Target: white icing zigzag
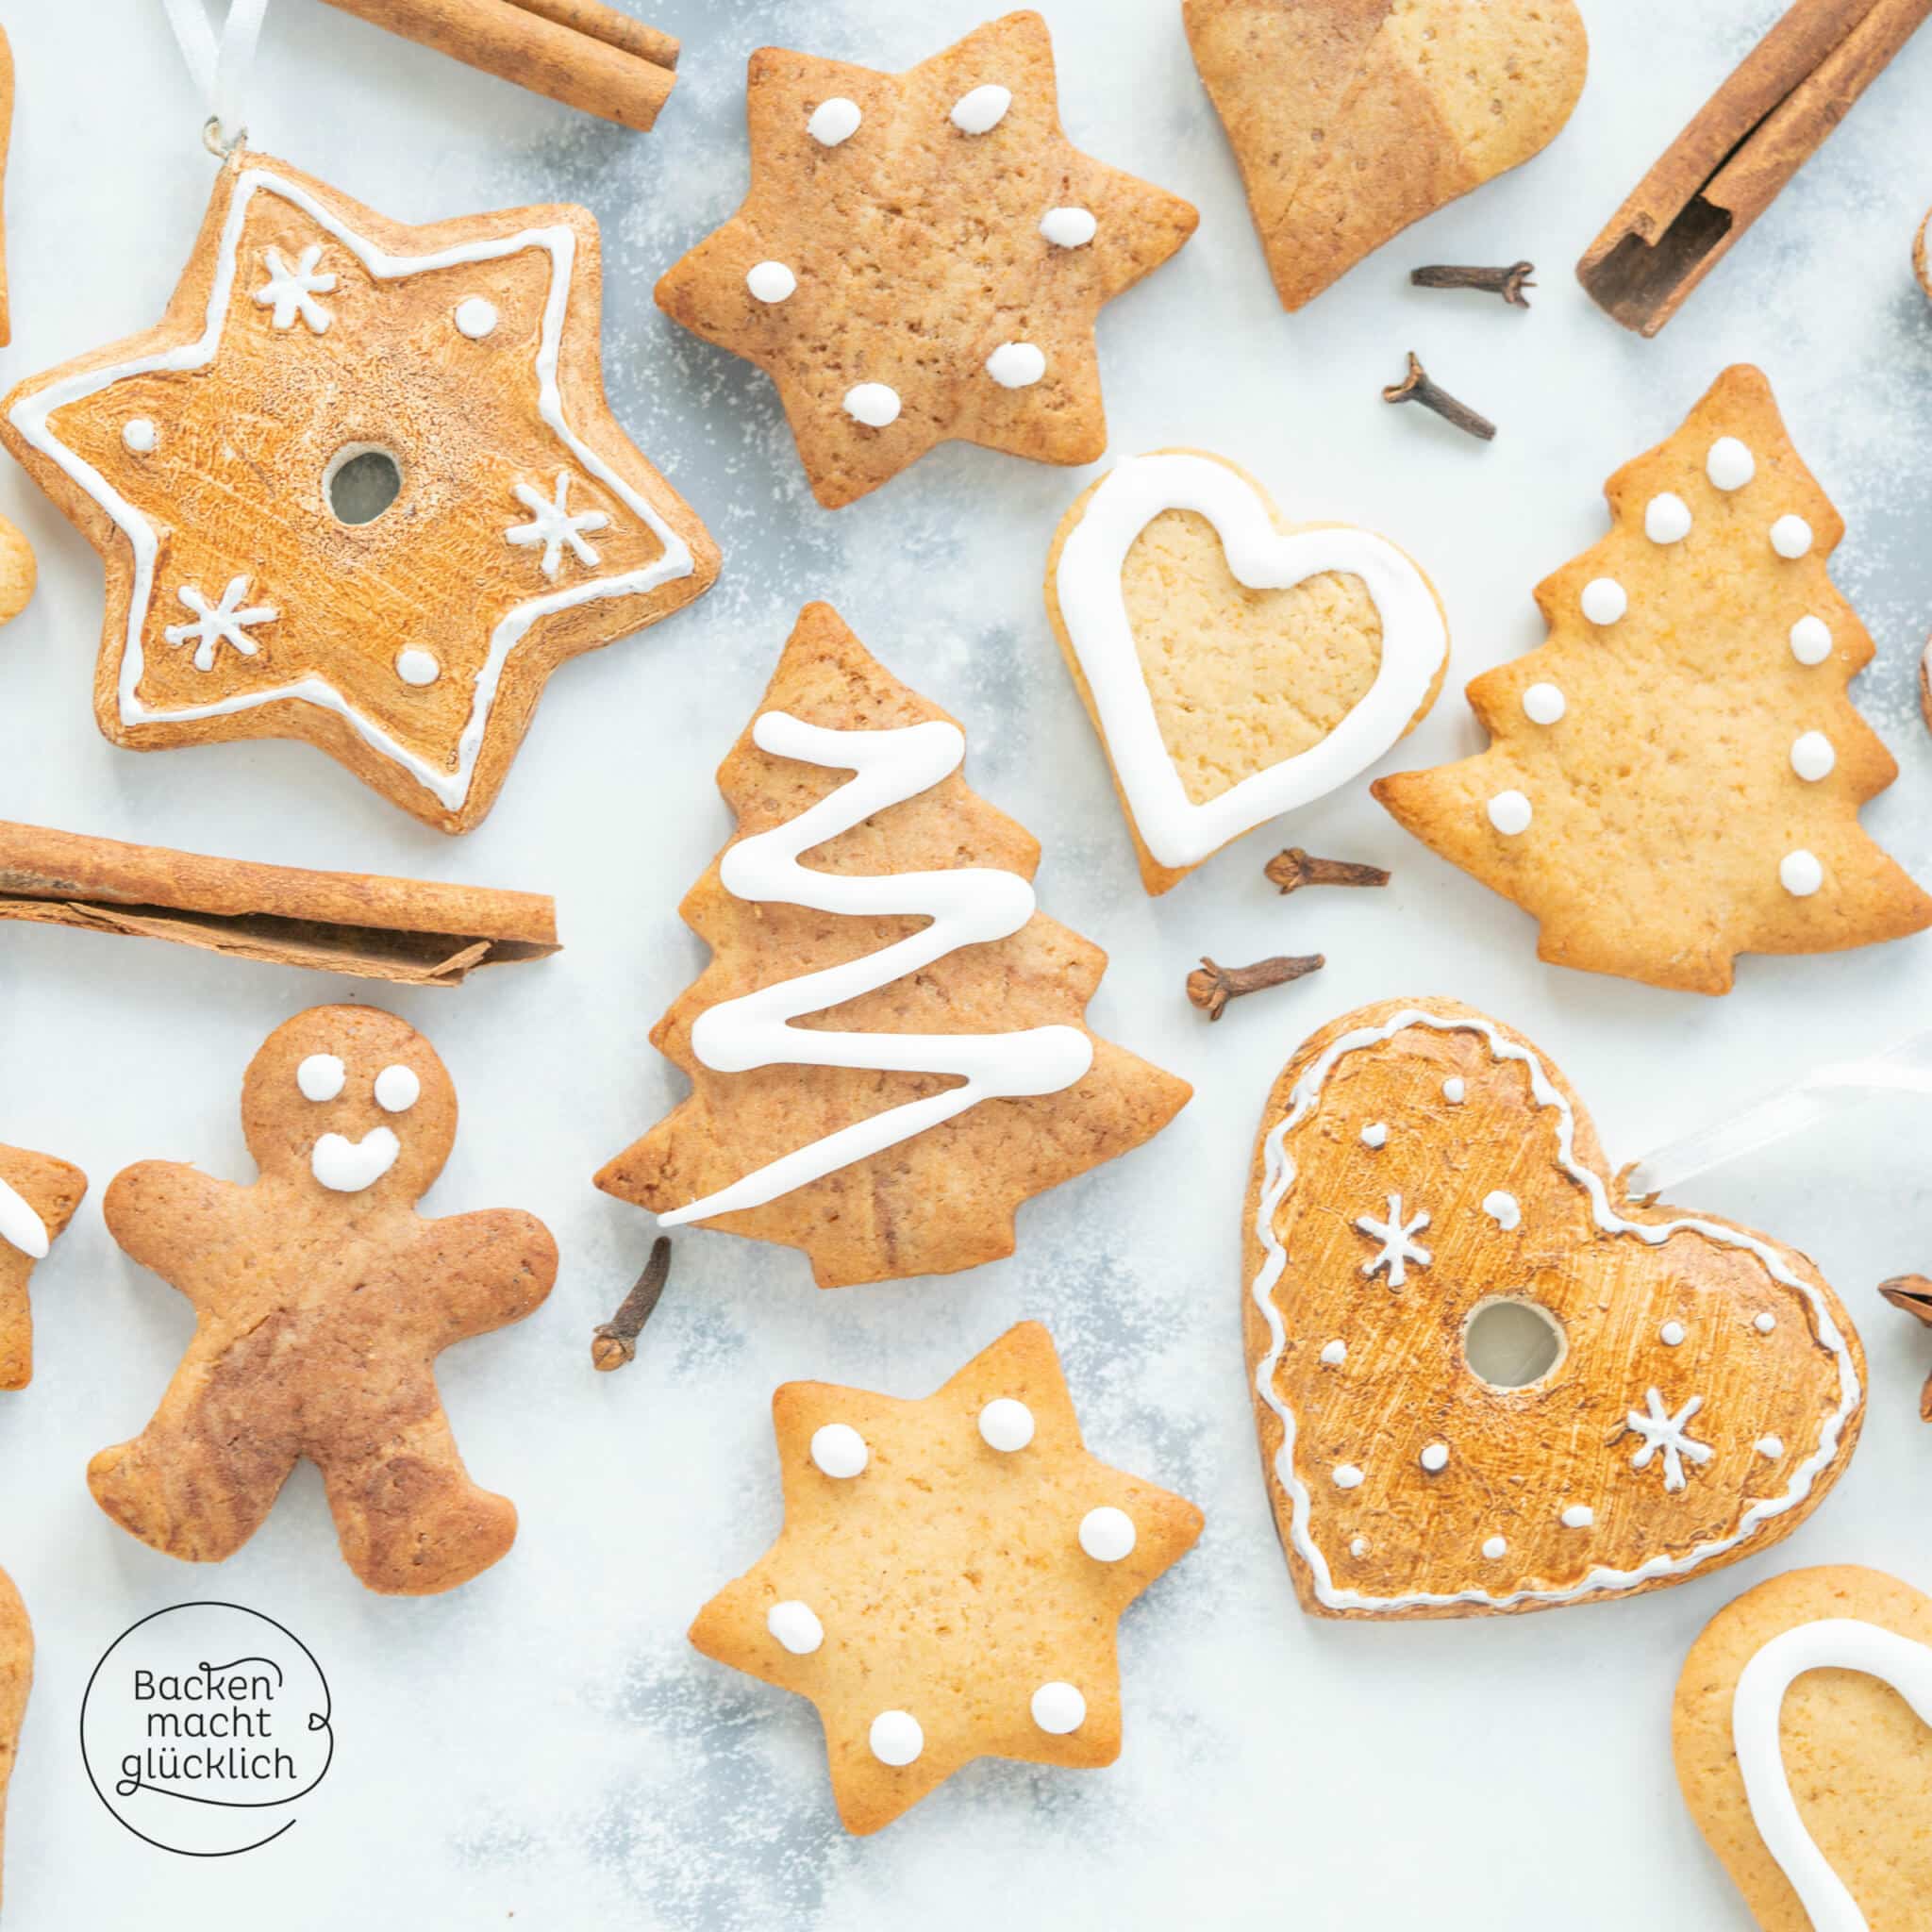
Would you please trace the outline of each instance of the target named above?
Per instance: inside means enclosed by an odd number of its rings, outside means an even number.
[[[1023,928],[1036,909],[1033,887],[1017,874],[979,867],[856,877],[805,868],[798,858],[879,812],[918,795],[958,769],[966,744],[959,728],[942,720],[886,730],[841,730],[812,725],[780,710],[760,714],[752,729],[755,743],[774,756],[855,774],[845,784],[792,821],[733,844],[721,862],[721,883],[741,900],[791,904],[843,916],[925,915],[932,924],[867,957],[784,981],[707,1009],[692,1025],[691,1050],[706,1067],[732,1074],[774,1064],[952,1074],[965,1083],[869,1117],[766,1165],[723,1190],[659,1217],[659,1225],[675,1226],[759,1206],[912,1137],[988,1099],[1058,1092],[1083,1076],[1092,1063],[1092,1041],[1077,1026],[1057,1025],[996,1034],[858,1033],[792,1028],[791,1021],[832,1008],[922,970],[961,947],[1004,939]]]

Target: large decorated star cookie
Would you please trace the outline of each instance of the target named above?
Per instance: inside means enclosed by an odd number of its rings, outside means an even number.
[[[33,1370],[32,1322],[27,1284],[37,1262],[46,1257],[52,1242],[66,1229],[87,1191],[87,1177],[78,1168],[55,1157],[0,1144],[0,1390],[19,1390],[30,1384]]]
[[[1893,1576],[1861,1567],[1835,1566],[1792,1571],[1757,1585],[1715,1616],[1690,1649],[1677,1685],[1673,1714],[1674,1753],[1680,1788],[1692,1816],[1764,1932],[1912,1932],[1925,1924],[1932,1879],[1932,1598]]]
[[[1758,1553],[1790,1533],[1822,1500],[1847,1463],[1864,1415],[1863,1351],[1842,1306],[1806,1256],[1727,1222],[1627,1198],[1609,1173],[1588,1116],[1557,1070],[1521,1035],[1457,1004],[1431,999],[1373,1006],[1340,1019],[1304,1043],[1275,1084],[1264,1112],[1246,1212],[1243,1311],[1247,1356],[1269,1494],[1302,1607],[1322,1616],[1404,1617],[1530,1610],[1652,1590]]]
[[[1473,709],[1494,741],[1482,754],[1443,767],[1378,778],[1372,790],[1397,820],[1442,856],[1524,908],[1540,924],[1539,956],[1550,962],[1714,994],[1730,990],[1738,953],[1823,953],[1900,937],[1932,925],[1932,901],[1859,826],[1859,808],[1896,777],[1897,764],[1847,697],[1847,685],[1874,654],[1871,636],[1831,581],[1825,560],[1843,534],[1843,522],[1791,446],[1764,375],[1741,364],[1724,372],[1671,439],[1621,469],[1606,487],[1614,524],[1607,537],[1542,581],[1534,594],[1551,631],[1543,646],[1477,677],[1467,689]]]
[[[137,750],[261,736],[304,739],[330,754],[395,803],[445,832],[469,830],[492,804],[551,672],[565,658],[622,637],[691,602],[715,578],[718,555],[693,513],[625,437],[605,405],[599,364],[600,257],[595,222],[579,207],[530,208],[412,227],[390,221],[272,158],[240,153],[223,169],[200,236],[164,320],[154,329],[22,383],[0,409],[0,437],[107,558],[107,612],[94,704],[103,732]]]
[[[765,1557],[701,1610],[690,1637],[702,1653],[811,1700],[823,1721],[835,1803],[849,1831],[864,1834],[885,1826],[968,1762],[989,1755],[1070,1768],[1107,1766],[1119,1756],[1123,1729],[1115,1625],[1128,1605],[1194,1545],[1202,1513],[1185,1499],[1102,1464],[1086,1450],[1051,1337],[1038,1323],[1019,1324],[927,1398],[910,1401],[820,1383],[787,1383],[773,1397],[785,1506],[784,1529]]]
[[[1045,600],[1055,634],[1107,750],[1149,893],[1164,892],[1228,841],[1342,784],[1374,762],[1427,712],[1440,688],[1449,651],[1445,620],[1431,581],[1389,540],[1351,525],[1284,523],[1257,484],[1236,466],[1202,452],[1169,450],[1125,460],[1090,487],[1062,518],[1048,559]]]
[[[1093,330],[1098,308],[1174,254],[1197,225],[1191,205],[1085,156],[1061,132],[1050,37],[1040,14],[1019,11],[978,29],[952,47],[899,75],[769,47],[753,55],[747,81],[753,185],[740,211],[662,276],[656,299],[682,325],[761,366],[775,381],[816,498],[832,508],[866,494],[942,441],[957,439],[1054,463],[1089,463],[1107,446]]]

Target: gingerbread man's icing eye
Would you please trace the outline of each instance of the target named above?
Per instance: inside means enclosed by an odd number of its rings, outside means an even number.
[[[305,1098],[316,1103],[331,1101],[340,1095],[344,1086],[345,1073],[343,1062],[339,1057],[328,1054],[313,1054],[300,1063],[296,1073],[297,1084]]]
[[[374,1093],[378,1105],[391,1114],[404,1112],[413,1107],[421,1094],[421,1082],[417,1074],[408,1066],[398,1063],[384,1068],[375,1081]]]

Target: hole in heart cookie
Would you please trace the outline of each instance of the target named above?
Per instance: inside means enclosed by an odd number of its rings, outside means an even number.
[[[360,525],[373,522],[392,505],[401,490],[402,473],[395,455],[377,445],[359,443],[346,445],[332,458],[324,475],[324,497],[333,516],[346,525]]]
[[[1488,1386],[1501,1390],[1519,1390],[1543,1379],[1558,1366],[1567,1352],[1567,1339],[1558,1321],[1538,1303],[1524,1299],[1495,1297],[1480,1302],[1464,1324],[1464,1355],[1471,1372]]]
[[[1374,686],[1382,656],[1382,624],[1374,600],[1360,577],[1328,571],[1286,589],[1249,590],[1234,576],[1212,522],[1193,510],[1167,510],[1153,519],[1134,541],[1122,568],[1122,596],[1160,735],[1191,805],[1204,805],[1252,774],[1308,750],[1330,734]]]

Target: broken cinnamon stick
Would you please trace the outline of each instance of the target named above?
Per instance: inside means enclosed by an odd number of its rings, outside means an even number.
[[[1577,276],[1589,294],[1619,323],[1648,337],[1655,336],[1818,148],[1871,83],[1932,12],[1932,0],[1797,0],[1673,142],[1578,262]]]
[[[11,50],[4,27],[0,27],[0,346],[7,346],[11,341],[9,294],[5,256],[4,188],[14,105],[15,73]]]
[[[450,987],[479,966],[542,958],[559,950],[551,898],[525,892],[255,864],[0,821],[0,918],[170,941],[233,957],[407,984]]]
[[[477,68],[569,106],[640,131],[649,130],[673,89],[679,45],[675,39],[594,0],[326,0],[329,5]]]

